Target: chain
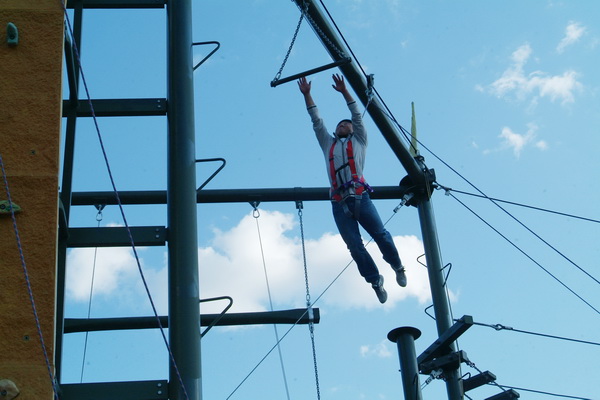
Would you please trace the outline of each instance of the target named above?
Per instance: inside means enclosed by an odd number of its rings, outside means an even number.
[[[306,16],[309,21],[317,33],[327,45],[329,45],[337,54],[339,58],[346,58],[346,57],[345,53],[340,50],[329,38],[319,27],[308,13],[306,13]]]
[[[307,263],[306,259],[305,242],[303,223],[303,215],[302,210],[303,206],[301,201],[297,201],[296,204],[298,211],[300,226],[302,249],[304,265],[304,270],[306,293],[306,301],[309,317],[309,329],[312,348],[316,387],[317,395],[317,399],[320,400],[320,388],[319,383],[317,359],[314,332],[314,322],[313,324],[314,317],[313,310],[311,306],[311,301],[309,285]]]
[[[274,79],[274,81],[278,81],[281,76],[281,74],[285,66],[290,55],[298,34],[302,21],[304,17],[305,10],[303,10],[301,10],[301,15],[296,27],[292,40],[285,56],[282,64]],[[305,4],[305,9],[308,7]]]

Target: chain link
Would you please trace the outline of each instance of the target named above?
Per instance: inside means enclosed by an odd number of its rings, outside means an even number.
[[[346,57],[345,53],[340,50],[329,38],[319,27],[308,13],[306,13],[306,17],[309,21],[317,33],[327,45],[329,45],[337,54],[340,59],[342,58],[346,58]]]
[[[278,81],[281,76],[281,74],[285,66],[290,55],[298,34],[305,12],[306,11],[302,10],[301,15],[296,27],[292,40],[285,56],[282,64],[273,81]],[[307,8],[306,4],[305,6],[305,10]]]
[[[298,211],[300,226],[304,270],[306,293],[306,303],[309,315],[309,329],[312,348],[316,387],[317,395],[317,399],[320,400],[320,391],[317,360],[315,339],[314,334],[314,322],[313,324],[314,317],[313,310],[311,306],[311,301],[309,285],[307,263],[306,257],[305,242],[303,223],[303,215],[302,210],[303,206],[301,201],[297,201],[296,204]]]
[[[313,27],[316,32],[327,45],[335,51],[340,59],[346,58],[345,53],[338,48],[320,28],[315,22],[308,12],[308,4],[303,1],[303,5],[304,6],[300,7],[301,14],[294,33],[292,40],[282,63],[280,67],[273,80],[274,83],[279,80],[290,55],[293,47],[297,38],[302,21],[306,17]]]

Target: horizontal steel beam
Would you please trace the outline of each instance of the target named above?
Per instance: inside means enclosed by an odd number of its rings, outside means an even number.
[[[164,380],[158,380],[154,381],[116,382],[90,383],[70,384],[60,384],[60,400],[104,400],[108,399],[131,400],[164,400],[168,399],[168,381]]]
[[[99,117],[145,116],[164,116],[167,112],[166,99],[162,98],[142,98],[138,99],[101,99],[91,100],[95,116]],[[80,100],[75,103],[77,117],[92,117],[92,108],[87,100]],[[70,100],[63,100],[63,117],[68,116],[72,112],[73,104]]]
[[[69,0],[67,3],[67,8],[77,8],[78,3],[82,3],[82,7],[86,9],[109,9],[132,8],[164,8],[167,0]]]
[[[329,188],[325,187],[317,188],[297,188],[249,189],[219,189],[211,190],[203,189],[197,193],[197,203],[236,203],[306,201],[329,201]],[[166,204],[167,198],[166,191],[155,190],[157,191],[122,191],[118,193],[121,204],[130,205]],[[118,203],[114,192],[103,191],[105,192],[73,192],[71,205],[77,206],[92,205],[114,205]],[[374,192],[370,194],[372,199],[401,199],[404,193],[398,186],[373,186]]]
[[[73,248],[90,247],[124,247],[131,246],[131,242],[128,230],[124,227],[95,227],[93,228],[68,228],[68,234],[67,247]],[[163,226],[150,226],[146,227],[129,227],[135,246],[161,246],[165,245],[167,237],[167,229]]]
[[[320,323],[320,312],[318,308],[312,308],[313,315],[312,320],[307,309],[295,309],[278,311],[262,312],[216,314],[201,314],[201,321],[202,326],[208,326],[214,323],[217,326],[229,326],[263,324],[299,324]],[[157,317],[150,317],[101,318],[87,319],[82,319],[66,318],[64,321],[64,333],[118,330],[155,329],[159,328]],[[160,325],[164,328],[168,327],[168,316],[160,316]]]

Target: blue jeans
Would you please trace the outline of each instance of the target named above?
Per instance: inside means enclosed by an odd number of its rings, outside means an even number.
[[[334,218],[339,231],[350,252],[352,257],[356,263],[361,276],[363,276],[367,282],[372,283],[377,282],[379,275],[379,271],[373,259],[364,246],[359,229],[359,224],[368,232],[378,246],[383,256],[383,259],[394,268],[400,267],[401,263],[399,255],[394,243],[391,235],[384,227],[380,217],[367,192],[364,192],[359,202],[358,220],[355,217],[356,213],[355,206],[357,203],[355,197],[348,197],[344,201],[351,215],[350,216],[341,203],[336,202],[332,202],[332,209]]]

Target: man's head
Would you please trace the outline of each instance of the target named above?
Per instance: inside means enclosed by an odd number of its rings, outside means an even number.
[[[336,127],[335,134],[338,137],[343,138],[347,137],[353,133],[353,128],[352,121],[348,119],[344,119],[339,122]]]

